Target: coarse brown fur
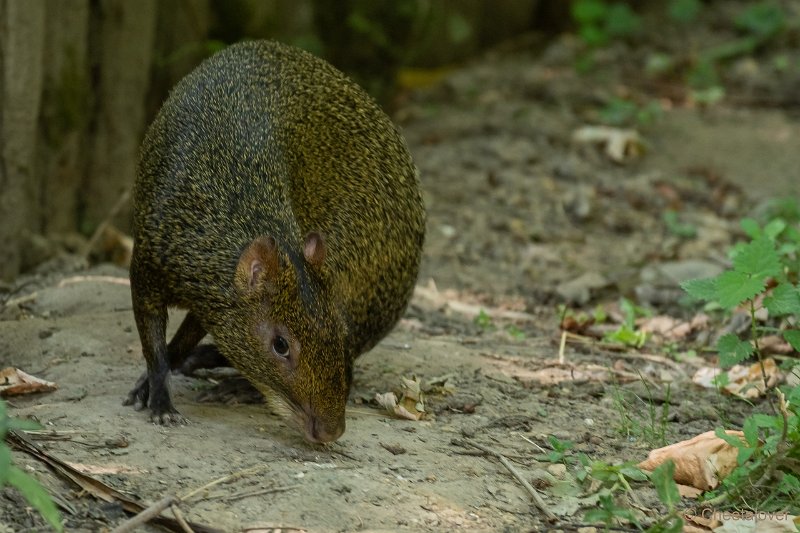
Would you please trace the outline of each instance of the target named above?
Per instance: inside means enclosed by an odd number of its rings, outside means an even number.
[[[395,325],[409,301],[419,268],[425,218],[415,170],[404,141],[392,123],[365,92],[330,65],[308,53],[276,42],[253,41],[233,45],[205,61],[175,87],[148,131],[142,149],[134,200],[134,250],[131,268],[132,303],[148,369],[125,401],[139,409],[149,406],[155,422],[170,423],[183,420],[171,403],[167,382],[169,370],[178,368],[206,333],[211,333],[220,352],[259,389],[276,391],[296,413],[310,441],[336,440],[344,429],[344,409],[351,383],[353,359],[374,346]],[[165,330],[169,305],[189,309],[173,341],[166,345]]]

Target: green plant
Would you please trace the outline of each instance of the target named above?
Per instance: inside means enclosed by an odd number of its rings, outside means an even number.
[[[567,463],[567,454],[576,445],[571,441],[561,441],[556,437],[552,435],[547,437],[552,448],[542,460],[548,461],[554,463]]]
[[[634,123],[639,126],[646,126],[651,124],[657,120],[661,115],[661,108],[658,102],[654,101],[641,105],[631,101],[620,98],[613,98],[606,103],[604,107],[599,110],[599,118],[600,122],[612,126],[621,126]]]
[[[718,303],[723,309],[730,310],[740,305],[745,305],[749,312],[751,320],[751,340],[741,340],[737,335],[730,333],[721,336],[717,343],[721,367],[728,368],[755,354],[761,358],[758,348],[758,338],[761,333],[779,332],[795,350],[800,350],[800,332],[797,328],[796,319],[800,314],[800,288],[796,285],[798,252],[800,245],[800,231],[777,219],[762,227],[747,218],[742,224],[743,230],[753,237],[750,242],[735,246],[732,251],[732,268],[712,278],[690,280],[682,284],[685,291],[694,298]],[[780,321],[778,328],[759,326],[755,312],[764,307],[771,318]]]
[[[620,301],[620,307],[623,313],[623,323],[615,330],[604,335],[604,340],[608,342],[616,343],[637,348],[641,348],[646,342],[649,336],[646,332],[637,329],[635,323],[636,318],[640,316],[648,316],[651,314],[646,310],[637,306],[627,299],[623,297]]]
[[[663,213],[663,220],[667,229],[672,235],[683,238],[694,238],[697,234],[697,229],[694,225],[683,222],[681,222],[676,211],[672,210],[668,210]]]
[[[618,464],[611,464],[604,461],[596,460],[591,460],[584,454],[578,454],[578,460],[582,467],[578,472],[577,477],[579,481],[584,481],[590,479],[597,483],[598,487],[605,488],[615,491],[619,489],[622,489],[629,493],[633,491],[628,481],[644,481],[648,478],[645,473],[637,467],[635,461],[628,461]]]
[[[651,394],[650,386],[646,380],[642,378],[642,382],[648,394],[647,407],[648,423],[645,427],[644,434],[645,439],[649,444],[662,446],[666,445],[666,428],[668,427],[669,413],[671,394],[671,388],[669,383],[667,383],[664,397],[659,409],[652,393]]]
[[[621,506],[616,503],[613,496],[609,494],[604,494],[599,496],[598,507],[590,510],[585,513],[584,518],[587,522],[602,522],[607,529],[617,526],[621,522],[629,522],[638,525],[636,518],[630,509]]]
[[[677,507],[681,499],[674,477],[675,464],[672,460],[668,460],[656,468],[650,475],[650,479],[657,492],[659,499],[667,508],[667,514],[663,516],[646,530],[649,533],[678,533],[683,530],[684,522]]]
[[[31,429],[39,429],[38,424],[28,421],[16,419],[8,416],[5,403],[0,399],[0,488],[7,484],[19,491],[32,507],[39,511],[43,518],[58,532],[64,531],[60,515],[50,496],[38,481],[17,467],[12,464],[10,447],[4,441],[9,431]]]
[[[475,317],[474,322],[479,328],[483,330],[487,330],[494,329],[493,322],[491,316],[486,313],[484,309],[480,309],[478,315]]]
[[[619,416],[619,423],[616,429],[617,433],[627,438],[635,434],[639,433],[639,427],[632,414],[634,411],[625,398],[623,392],[616,384],[612,389],[612,398],[613,404]]]
[[[740,508],[750,508],[762,511],[782,511],[800,508],[800,387],[793,387],[786,396],[779,392],[779,411],[777,415],[755,414],[748,417],[743,426],[744,440],[727,434],[720,427],[716,431],[716,435],[738,450],[737,457],[737,466],[722,482],[719,488],[706,496],[708,504],[717,505],[724,503]]]
[[[705,103],[713,103],[725,96],[719,85],[717,69],[722,62],[754,52],[779,35],[786,29],[787,16],[781,7],[772,2],[766,1],[750,5],[735,18],[733,24],[745,35],[705,50],[700,53],[693,67],[688,71],[687,81],[693,89],[693,95],[698,102]]]
[[[608,2],[604,0],[577,0],[571,3],[571,16],[578,26],[578,33],[587,45],[594,47],[606,45],[612,39],[630,36],[638,32],[641,27],[641,21],[639,17],[625,2]]]
[[[800,330],[797,325],[800,314],[800,288],[797,283],[800,272],[800,208],[784,201],[780,210],[787,218],[773,216],[764,226],[751,219],[742,220],[741,227],[751,240],[736,245],[731,249],[732,267],[714,278],[691,280],[683,284],[683,288],[696,299],[714,302],[726,311],[743,305],[750,314],[750,339],[742,339],[731,333],[721,336],[716,346],[722,368],[727,368],[753,355],[761,362],[765,389],[767,385],[763,356],[758,343],[761,334],[778,332],[796,350],[800,351]],[[754,414],[745,419],[743,426],[744,439],[730,436],[718,428],[717,435],[738,450],[737,467],[708,498],[711,504],[726,503],[765,511],[797,509],[800,502],[800,385],[774,392],[778,402],[774,415]],[[766,309],[771,323],[760,326],[755,313]]]
[[[510,336],[516,340],[524,340],[526,337],[525,332],[513,324],[507,326],[506,331]]]
[[[691,22],[696,19],[702,7],[700,0],[670,0],[670,1],[667,7],[667,13],[671,19],[684,24]]]
[[[626,399],[623,391],[616,384],[612,389],[612,402],[619,415],[619,422],[616,431],[627,438],[634,436],[642,439],[651,446],[664,446],[666,442],[666,430],[668,425],[671,393],[671,389],[668,385],[660,408],[651,391],[647,381],[642,378],[642,382],[648,395],[647,399],[638,397],[635,400],[645,406],[646,419],[643,420],[633,414],[642,412],[641,405],[634,405]]]

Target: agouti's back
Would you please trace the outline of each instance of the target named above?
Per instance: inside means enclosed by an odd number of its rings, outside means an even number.
[[[131,276],[135,311],[148,365],[150,401],[153,397],[153,375],[158,373],[158,342],[148,358],[150,319],[159,320],[153,309],[173,305],[189,309],[185,334],[172,340],[166,360],[175,368],[201,331],[212,333],[222,354],[258,387],[278,391],[299,415],[310,440],[334,440],[344,427],[343,414],[354,358],[375,345],[394,325],[407,305],[417,275],[424,232],[424,213],[416,173],[405,143],[389,119],[362,90],[329,64],[303,51],[273,42],[249,42],[233,45],[204,62],[176,86],[145,137],[135,193],[135,245]],[[161,408],[149,402],[155,416]]]

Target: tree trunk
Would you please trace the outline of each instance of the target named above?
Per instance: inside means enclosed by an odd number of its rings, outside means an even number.
[[[78,227],[78,197],[80,184],[86,169],[86,132],[90,118],[91,92],[88,61],[89,0],[46,0],[44,79],[38,145],[39,173],[42,177],[41,216],[38,227],[46,234],[75,232]]]
[[[38,217],[37,211],[40,183],[35,173],[35,151],[43,69],[45,5],[43,0],[0,0],[0,221],[0,279],[10,279],[19,272],[22,253],[21,239],[22,233],[33,229]]]
[[[210,0],[158,0],[157,28],[154,46],[152,76],[147,101],[146,123],[154,117],[170,89],[202,60],[210,54],[208,33],[211,23],[211,13]]]
[[[133,186],[139,146],[144,128],[145,114],[145,98],[149,81],[156,20],[156,4],[154,0],[100,0],[92,10],[90,49],[93,53],[92,65],[95,82],[95,109],[91,131],[92,142],[88,172],[82,193],[82,212],[81,229],[87,233],[95,229],[105,218],[124,192]],[[113,222],[124,230],[129,230],[131,209],[128,204]]]

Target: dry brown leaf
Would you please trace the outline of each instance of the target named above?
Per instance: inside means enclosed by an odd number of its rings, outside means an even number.
[[[781,335],[768,335],[770,336],[765,336],[758,339],[758,346],[762,354],[779,354],[786,355],[794,352],[793,348]]]
[[[415,377],[409,379],[402,376],[402,395],[399,401],[394,392],[380,393],[376,393],[375,400],[389,412],[400,418],[411,420],[420,420],[425,414],[424,395],[421,389],[419,380]]]
[[[678,483],[691,486],[705,491],[715,488],[735,467],[738,450],[715,435],[713,431],[708,431],[691,439],[673,444],[650,452],[647,459],[639,464],[640,468],[651,471],[667,460],[672,459],[675,464],[674,480]],[[743,432],[730,430],[727,434],[743,438]]]
[[[453,290],[447,290],[439,291],[432,281],[425,285],[416,285],[413,296],[416,302],[425,307],[433,306],[438,309],[451,311],[472,318],[478,317],[482,313],[494,320],[511,320],[525,322],[536,322],[536,316],[518,310],[484,306],[465,302],[461,300],[461,295]],[[515,306],[524,306],[523,301],[514,302]]]
[[[0,371],[0,397],[7,397],[40,392],[48,392],[58,389],[56,384],[33,376],[13,367],[6,367]]]
[[[650,317],[637,321],[637,325],[641,331],[656,334],[665,339],[672,340],[684,340],[693,330],[692,324],[688,322],[682,321],[666,315],[657,315],[659,316]]]
[[[131,260],[133,248],[133,238],[112,226],[108,224],[103,230],[99,245],[104,258],[109,258],[115,264],[125,268],[129,268]]]
[[[730,394],[747,399],[759,397],[764,394],[764,384],[761,365],[759,362],[748,366],[736,365],[727,371],[728,377],[728,384],[721,389]],[[715,367],[701,367],[692,378],[692,382],[707,388],[717,388],[714,381],[716,377],[725,371]],[[769,358],[764,360],[764,372],[767,377],[767,386],[771,388],[783,382],[785,377],[778,367],[774,359]]]
[[[698,498],[703,491],[697,488],[682,484],[677,484],[678,491],[681,497],[686,498],[694,499]]]
[[[644,142],[637,131],[629,129],[624,129],[602,126],[588,126],[577,129],[572,136],[573,142],[577,144],[599,144],[604,146],[606,155],[615,162],[622,163],[640,156],[645,150]]]

